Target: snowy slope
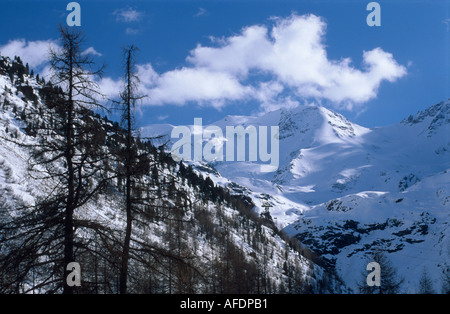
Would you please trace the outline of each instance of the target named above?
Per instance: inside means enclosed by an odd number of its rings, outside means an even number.
[[[229,116],[213,124],[224,128],[228,125],[279,126],[280,152],[280,163],[277,172],[261,173],[256,162],[215,162],[211,164],[218,172],[221,178],[217,183],[225,184],[238,183],[242,190],[253,198],[257,211],[263,212],[263,203],[267,201],[271,204],[270,213],[274,221],[288,233],[296,236],[335,266],[346,282],[353,287],[364,269],[367,255],[375,249],[383,249],[405,279],[403,289],[408,292],[416,293],[420,274],[426,267],[436,283],[440,282],[442,271],[450,264],[449,242],[450,176],[450,101],[444,101],[393,125],[370,129],[354,124],[341,115],[320,106],[301,106],[287,110],[280,110],[257,117]],[[438,283],[435,290],[441,289]]]
[[[294,276],[292,269],[305,286],[299,287],[296,291],[309,287],[307,292],[341,292],[346,288],[341,285],[333,287],[326,286],[320,282],[331,281],[324,269],[289,247],[286,241],[269,223],[260,225],[257,219],[250,219],[230,204],[218,204],[200,195],[200,187],[190,185],[186,177],[182,177],[179,172],[180,167],[178,163],[159,165],[155,161],[160,185],[173,181],[176,189],[187,194],[196,206],[186,211],[183,218],[190,223],[182,231],[181,242],[188,248],[192,258],[205,270],[221,265],[224,251],[229,250],[230,244],[224,249],[220,241],[229,238],[239,255],[239,262],[243,265],[257,265],[263,267],[273,287],[267,288],[269,294],[283,291]],[[31,173],[37,177],[31,177],[28,168],[30,161],[30,148],[15,143],[36,144],[38,139],[35,135],[29,135],[26,129],[28,123],[39,125],[42,121],[35,121],[37,115],[30,115],[26,124],[24,117],[31,107],[34,111],[46,105],[38,92],[43,86],[34,78],[25,74],[26,83],[12,82],[8,76],[2,74],[0,66],[0,219],[13,219],[22,205],[33,204],[38,196],[44,195],[52,189],[51,180],[39,180],[37,173]],[[77,211],[78,218],[114,227],[119,232],[124,229],[125,218],[122,206],[124,201],[118,187],[113,185],[108,193],[102,193]],[[170,245],[168,240],[175,235],[164,220],[153,219],[135,227],[133,236],[165,249]],[[256,207],[260,207],[262,198],[243,187],[235,184],[206,165],[199,164],[197,168],[202,174],[206,174],[218,184],[227,187],[237,195],[246,194],[255,198]],[[154,279],[161,282],[157,292],[168,293],[165,275],[158,277],[159,272],[164,274],[164,267],[153,273]],[[161,131],[167,132],[173,127],[169,125],[153,126],[154,133],[149,127],[143,136],[157,136]],[[172,198],[162,199],[165,207],[175,202]],[[212,292],[207,288],[199,285],[197,292]],[[20,91],[23,87],[30,92],[27,97]],[[6,69],[10,66],[9,59],[3,59]],[[151,181],[150,175],[142,180]],[[104,122],[111,128],[112,122]],[[157,190],[154,183],[148,185]],[[285,213],[279,211],[280,219]],[[298,205],[289,201],[290,206]],[[285,225],[291,220],[286,218]]]

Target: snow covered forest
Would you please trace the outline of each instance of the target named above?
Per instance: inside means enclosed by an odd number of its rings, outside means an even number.
[[[135,93],[139,80],[134,69],[135,47],[129,47],[123,51],[124,83],[121,99],[103,102],[94,79],[101,71],[88,56],[82,56],[83,36],[78,32],[61,28],[61,50],[51,52],[53,79],[46,81],[33,72],[18,56],[13,59],[0,57],[0,293],[275,293],[337,293],[345,291],[345,287],[333,270],[324,266],[319,257],[302,245],[295,237],[291,237],[277,228],[270,215],[260,215],[252,209],[255,205],[250,197],[214,183],[207,175],[182,162],[175,162],[163,146],[155,147],[150,139],[140,137],[133,124],[134,104],[143,96]],[[72,262],[79,263],[79,284],[71,284],[72,269],[66,267]],[[121,120],[114,122],[107,117],[112,112],[119,113]]]

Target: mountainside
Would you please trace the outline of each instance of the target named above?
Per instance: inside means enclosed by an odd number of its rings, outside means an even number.
[[[232,185],[217,185],[217,174],[200,171],[184,164],[175,162],[168,154],[149,143],[137,139],[136,145],[150,162],[150,168],[138,183],[146,188],[137,192],[141,203],[134,217],[130,269],[130,292],[135,293],[333,293],[346,291],[345,285],[331,272],[326,269],[318,257],[277,228],[270,216],[258,214],[252,199],[243,193],[237,193]],[[60,130],[53,128],[45,117],[60,114],[50,105],[60,97],[60,89],[33,76],[19,58],[12,60],[0,56],[0,229],[0,293],[61,292],[62,279],[60,241],[49,236],[53,229],[43,228],[36,237],[49,237],[49,247],[33,248],[33,240],[21,242],[26,225],[19,226],[18,230],[10,228],[10,224],[27,214],[39,216],[39,203],[53,191],[55,179],[42,177],[41,168],[31,169],[36,157],[35,149],[42,139],[59,140]],[[76,261],[80,263],[82,283],[79,293],[116,293],[122,241],[124,236],[125,215],[124,210],[124,184],[119,177],[114,177],[87,202],[76,211]],[[106,142],[98,148],[109,154],[123,144],[122,130],[118,124],[96,114],[96,118],[90,122],[98,134],[106,134]],[[109,172],[120,167],[120,161],[112,157],[104,162],[105,168],[91,177],[89,181],[100,181]],[[12,260],[15,248],[31,245],[29,256],[17,256],[18,260]],[[46,215],[51,215],[51,208],[44,204],[44,227]],[[57,168],[66,166],[57,163],[51,166]]]
[[[450,258],[450,232],[448,228],[450,203],[450,101],[443,101],[394,125],[369,129],[352,123],[341,115],[321,106],[300,106],[296,108],[271,112],[258,117],[229,116],[213,124],[223,129],[227,126],[279,126],[279,166],[276,172],[261,173],[256,165],[261,162],[235,161],[212,162],[208,164],[217,172],[217,182],[225,186],[239,186],[239,191],[250,196],[260,212],[264,212],[263,203],[268,202],[272,205],[269,210],[273,221],[287,233],[296,237],[335,268],[349,286],[356,290],[356,283],[360,282],[371,253],[382,250],[404,278],[402,291],[412,293],[418,292],[421,274],[426,270],[435,283],[435,290],[440,291],[444,278],[448,278]],[[150,126],[142,129],[142,134],[169,134],[167,125],[158,133],[158,126]]]
[[[149,142],[136,139],[136,145],[150,166],[136,185],[146,187],[136,192],[143,201],[134,220],[132,238],[136,246],[131,265],[130,291],[136,293],[333,293],[358,292],[357,285],[365,280],[366,266],[374,252],[383,251],[403,278],[401,292],[417,293],[425,269],[433,282],[435,291],[448,291],[450,255],[450,172],[450,101],[443,101],[394,125],[369,129],[351,122],[343,116],[324,107],[311,105],[270,112],[260,116],[228,116],[212,124],[224,130],[229,126],[279,127],[279,165],[275,172],[260,172],[262,161],[246,161],[176,162],[169,153],[176,139],[169,138],[173,125],[152,125],[138,130],[142,137],[165,135],[162,139]],[[44,178],[39,166],[32,167],[38,159],[35,149],[44,140],[57,141],[62,132],[53,126],[52,115],[62,114],[54,105],[61,97],[61,89],[35,77],[19,59],[0,58],[0,251],[0,292],[60,292],[60,243],[49,242],[52,254],[38,250],[13,261],[9,258],[15,249],[35,243],[32,236],[22,243],[9,228],[9,223],[34,210],[54,189],[55,180]],[[75,213],[80,225],[76,231],[77,259],[81,264],[83,281],[81,293],[115,293],[125,224],[123,180],[115,176]],[[92,128],[107,139],[97,148],[110,155],[123,145],[123,128],[97,113],[94,120],[89,120]],[[112,157],[104,162],[104,169],[88,181],[97,182],[110,172],[121,167],[119,158]],[[44,227],[42,235],[44,239],[52,233]],[[64,169],[65,164],[55,163],[52,167]],[[192,137],[192,151],[198,145]],[[156,147],[170,140],[165,147]],[[188,126],[193,134],[195,126]]]

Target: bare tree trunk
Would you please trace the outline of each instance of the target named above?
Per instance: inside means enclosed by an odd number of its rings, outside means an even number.
[[[60,157],[64,164],[64,172],[55,174],[51,169],[50,176],[60,181],[61,188],[57,191],[56,199],[61,199],[62,222],[64,231],[63,264],[63,294],[74,294],[74,287],[67,284],[67,279],[72,270],[67,270],[68,263],[75,262],[74,250],[75,246],[75,231],[76,223],[74,215],[76,210],[88,202],[109,179],[105,177],[99,177],[96,186],[90,186],[87,179],[94,176],[101,167],[97,161],[106,157],[100,156],[99,149],[103,139],[102,135],[96,137],[92,136],[93,132],[92,120],[93,112],[89,109],[93,106],[99,106],[94,95],[99,94],[96,84],[91,77],[100,75],[102,70],[92,71],[90,69],[94,62],[87,56],[82,56],[81,48],[84,38],[80,32],[60,27],[62,47],[60,51],[51,51],[51,57],[50,62],[55,73],[56,85],[66,86],[66,90],[57,104],[66,115],[61,117],[59,123],[64,132],[64,140],[55,145],[49,145],[50,151],[43,150],[43,154],[51,152],[59,156],[44,162],[49,164],[57,162]],[[84,123],[80,122],[84,118]]]
[[[129,254],[132,225],[132,212],[131,189],[131,167],[130,163],[132,162],[131,157],[131,138],[132,134],[131,123],[131,52],[132,54],[131,48],[127,50],[126,65],[127,88],[126,99],[126,114],[127,126],[126,135],[127,139],[126,144],[126,163],[125,167],[126,171],[125,175],[126,177],[126,228],[122,256],[122,261],[120,277],[120,294],[126,294],[127,290],[127,280],[128,272]]]
[[[69,52],[69,60],[67,60],[69,64],[69,78],[68,85],[69,83],[68,100],[68,117],[66,135],[66,148],[65,157],[67,165],[67,175],[68,180],[67,184],[68,188],[64,227],[65,231],[64,250],[64,287],[63,294],[73,294],[73,287],[67,284],[66,279],[70,271],[66,269],[67,265],[72,262],[74,262],[73,243],[74,239],[74,224],[73,220],[75,192],[74,180],[73,153],[74,149],[73,144],[73,114],[74,110],[73,97],[73,42],[69,41],[68,54]]]

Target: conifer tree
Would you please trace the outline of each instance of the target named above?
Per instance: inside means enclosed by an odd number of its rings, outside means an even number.
[[[102,69],[93,69],[94,61],[87,55],[83,55],[81,50],[84,39],[83,34],[75,28],[66,28],[60,27],[61,41],[61,51],[51,50],[50,64],[54,72],[53,83],[64,88],[64,98],[61,103],[65,118],[60,120],[63,134],[63,141],[55,148],[55,152],[60,154],[65,166],[64,173],[62,180],[64,190],[58,193],[62,198],[64,206],[64,265],[74,262],[74,231],[75,227],[74,214],[77,208],[85,204],[106,181],[103,179],[92,187],[89,178],[100,171],[95,162],[103,157],[98,155],[99,147],[106,136],[95,129],[92,109],[100,106],[96,98],[99,94],[98,87],[92,78],[101,75]],[[64,293],[73,293],[73,288],[64,283]],[[64,267],[64,279],[68,274],[68,270]]]
[[[101,224],[83,219],[82,215],[78,214],[81,208],[94,199],[96,195],[110,180],[106,163],[108,157],[102,148],[106,137],[93,110],[101,107],[96,100],[100,94],[93,78],[101,74],[101,69],[95,69],[91,57],[81,54],[85,36],[77,29],[60,27],[61,50],[50,50],[50,62],[53,74],[52,83],[42,89],[50,92],[45,105],[36,107],[27,112],[29,119],[38,122],[33,125],[37,144],[15,143],[30,150],[28,175],[39,183],[45,193],[36,197],[35,203],[30,205],[25,204],[16,210],[17,216],[2,222],[1,229],[5,231],[5,236],[0,240],[10,246],[4,250],[9,253],[0,261],[2,269],[14,269],[17,276],[9,283],[5,283],[5,287],[13,285],[22,286],[31,274],[41,279],[29,289],[44,289],[48,292],[61,292],[69,294],[75,293],[75,286],[67,284],[67,277],[73,271],[66,266],[73,262],[80,262],[81,256],[89,250],[88,233],[101,232],[104,228]],[[19,57],[16,62],[21,62]]]
[[[421,294],[434,294],[435,292],[434,288],[433,287],[433,282],[428,273],[426,269],[423,269],[419,282],[419,289],[418,293]]]
[[[371,262],[377,262],[380,266],[380,286],[369,286],[367,283],[367,277],[368,273],[364,270],[362,273],[361,280],[358,284],[359,292],[363,294],[395,294],[400,293],[400,288],[404,280],[404,279],[397,274],[397,270],[392,264],[384,252],[380,250],[376,250],[368,259],[368,263]]]

